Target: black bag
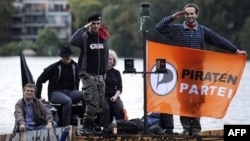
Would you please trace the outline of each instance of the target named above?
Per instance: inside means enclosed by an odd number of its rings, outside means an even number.
[[[143,130],[143,121],[142,123],[141,119],[137,118],[136,119],[126,120],[122,120],[124,119],[117,120],[117,126],[118,134],[135,134]],[[107,133],[112,133],[112,124],[111,124],[102,132]]]

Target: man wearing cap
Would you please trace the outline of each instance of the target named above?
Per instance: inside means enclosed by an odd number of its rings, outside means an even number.
[[[44,83],[48,80],[48,97],[49,101],[55,104],[61,104],[62,108],[62,118],[61,118],[59,126],[66,126],[70,125],[71,118],[72,106],[73,103],[77,103],[81,101],[83,102],[82,92],[80,91],[79,90],[79,82],[80,80],[78,74],[78,69],[77,64],[72,58],[73,51],[67,46],[65,47],[61,47],[59,55],[61,58],[60,60],[52,64],[45,68],[38,78],[36,83],[37,89],[36,98],[41,99],[42,85]]]
[[[83,120],[83,133],[93,133],[93,127],[95,122],[98,115],[100,115],[100,126],[104,126],[109,123],[105,122],[110,120],[105,118],[105,114],[102,114],[105,108],[102,108],[106,105],[104,104],[105,90],[105,84],[104,79],[107,71],[109,58],[108,54],[108,50],[107,39],[109,35],[105,27],[101,27],[101,21],[102,17],[99,13],[95,13],[90,15],[87,19],[87,24],[80,28],[72,35],[70,39],[70,43],[80,49],[80,54],[78,59],[78,63],[79,73],[81,80],[84,99],[86,101],[86,105],[85,112]]]

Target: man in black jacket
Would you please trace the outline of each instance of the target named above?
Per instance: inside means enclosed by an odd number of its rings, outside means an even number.
[[[70,123],[71,119],[72,105],[73,103],[77,103],[81,101],[83,101],[83,97],[82,92],[78,90],[79,88],[79,84],[80,78],[79,80],[77,64],[73,59],[72,61],[72,50],[68,47],[61,47],[60,54],[61,60],[52,64],[46,68],[44,70],[38,78],[36,83],[37,89],[36,97],[39,99],[41,98],[42,86],[42,84],[49,80],[48,87],[48,97],[49,101],[55,104],[61,104],[62,108],[62,111],[61,126],[68,126]]]

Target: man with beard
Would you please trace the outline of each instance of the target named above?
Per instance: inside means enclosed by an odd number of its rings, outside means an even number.
[[[162,19],[159,23],[156,24],[156,28],[160,33],[164,35],[172,41],[172,45],[197,49],[204,50],[205,48],[205,43],[212,45],[238,55],[247,55],[245,51],[240,50],[233,44],[223,37],[214,32],[210,29],[202,25],[198,24],[197,20],[199,13],[199,9],[197,5],[192,3],[189,3],[184,6],[183,10],[175,13]],[[184,116],[180,116],[180,120],[183,127],[183,135],[197,135],[201,132],[200,118],[195,116],[191,117]],[[204,99],[200,97],[195,98],[190,96],[189,99],[183,99],[180,94],[179,98],[181,106],[180,110],[194,110],[194,109],[198,110],[199,107],[193,105],[199,105],[203,103]],[[177,24],[171,23],[176,19],[183,18],[184,16],[185,20],[182,24]],[[192,63],[200,64],[201,67],[203,59],[198,60],[194,60],[196,61]],[[203,68],[198,68],[201,69]]]

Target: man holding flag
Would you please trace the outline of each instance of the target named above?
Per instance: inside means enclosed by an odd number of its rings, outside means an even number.
[[[191,3],[185,5],[183,10],[175,13],[162,19],[159,23],[156,24],[156,29],[162,34],[169,38],[174,46],[184,47],[197,49],[204,50],[205,48],[205,43],[206,43],[236,54],[248,56],[247,55],[246,51],[241,51],[234,45],[226,39],[204,26],[198,24],[197,19],[199,14],[199,10],[198,5]],[[180,115],[180,121],[182,125],[183,129],[183,135],[197,135],[200,133],[201,129],[200,121],[200,117],[194,117],[196,116],[190,117],[191,116]],[[181,106],[180,110],[190,110],[195,111],[204,101],[203,97],[195,95],[196,96],[191,95],[186,99],[178,95],[179,101],[183,103]],[[200,60],[194,60],[193,64],[198,64],[199,68],[194,68],[194,70],[203,70],[203,56],[201,53]],[[183,16],[186,20],[181,24],[173,24],[172,22],[176,19],[182,18]],[[202,81],[201,83],[196,85],[200,86],[202,85]]]

